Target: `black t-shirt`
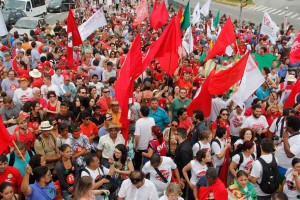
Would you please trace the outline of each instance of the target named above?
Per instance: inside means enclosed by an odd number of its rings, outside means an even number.
[[[57,114],[55,118],[59,124],[60,123],[64,122],[67,123],[68,125],[72,124],[70,123],[75,121],[75,117],[73,113],[70,111],[69,112],[67,115],[63,115],[59,113]]]
[[[103,124],[105,119],[105,116],[101,115],[100,116],[99,120],[93,116],[91,117],[91,121],[97,125],[97,126]]]

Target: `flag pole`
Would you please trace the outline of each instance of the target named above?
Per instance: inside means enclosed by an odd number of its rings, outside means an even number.
[[[17,146],[14,140],[12,140],[12,144],[13,143],[15,148],[20,155],[22,160],[24,160],[25,163],[28,164],[25,159],[24,157]]]

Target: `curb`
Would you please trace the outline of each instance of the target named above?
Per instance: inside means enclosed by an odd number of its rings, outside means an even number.
[[[228,5],[236,6],[240,6],[240,4],[238,3],[236,3],[224,0],[213,0],[213,2],[220,3]]]

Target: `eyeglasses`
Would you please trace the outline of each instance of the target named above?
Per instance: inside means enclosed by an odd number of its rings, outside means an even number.
[[[87,121],[91,119],[90,118],[86,118],[83,120]]]
[[[109,91],[103,91],[103,93],[109,93]]]
[[[227,113],[223,114],[225,113],[220,114],[223,116],[229,116],[229,114]]]
[[[171,124],[171,126],[177,128],[179,126],[177,125]]]
[[[71,132],[75,132],[80,131],[80,127],[71,127],[70,130]]]
[[[142,179],[140,178],[137,179],[131,178],[130,179],[132,183],[132,184],[136,184],[142,181]]]

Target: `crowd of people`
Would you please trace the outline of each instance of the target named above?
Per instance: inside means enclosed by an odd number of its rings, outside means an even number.
[[[272,44],[267,37],[259,34],[259,27],[251,22],[234,23],[238,51],[229,57],[217,56],[212,60],[218,70],[226,69],[237,61],[235,56],[242,55],[249,51],[262,55],[269,54],[274,56],[272,63],[263,67],[261,72],[266,81],[245,101],[243,106],[236,105],[230,98],[235,88],[230,88],[224,95],[213,96],[210,116],[206,118],[202,110],[194,110],[192,116],[188,116],[187,109],[207,75],[207,67],[205,57],[210,49],[210,44],[216,41],[219,29],[223,26],[227,18],[226,14],[221,16],[219,24],[208,36],[206,31],[211,24],[212,13],[202,22],[192,27],[194,42],[194,51],[180,59],[174,75],[170,76],[160,68],[160,63],[154,59],[146,70],[134,83],[133,100],[128,117],[130,121],[128,132],[124,134],[120,120],[122,111],[116,98],[115,85],[126,56],[136,35],[140,30],[142,41],[142,50],[145,55],[149,47],[163,33],[163,27],[153,31],[146,20],[140,24],[134,23],[137,1],[116,1],[109,7],[98,1],[76,1],[74,15],[77,25],[81,24],[100,8],[104,10],[108,25],[98,29],[79,46],[73,47],[74,66],[69,64],[66,51],[67,43],[67,20],[57,21],[54,26],[37,27],[30,35],[16,33],[3,37],[0,46],[0,66],[1,80],[0,112],[4,124],[13,136],[14,140],[0,157],[0,199],[7,200],[25,199],[105,200],[109,199],[128,200],[138,199],[161,200],[204,200],[208,199],[223,200],[288,200],[300,199],[300,98],[296,96],[293,107],[284,107],[285,100],[295,87],[300,70],[299,62],[295,64],[289,62],[289,53],[297,34],[293,25],[283,25],[277,35],[276,44]],[[170,17],[177,14],[170,3],[168,9]]]

